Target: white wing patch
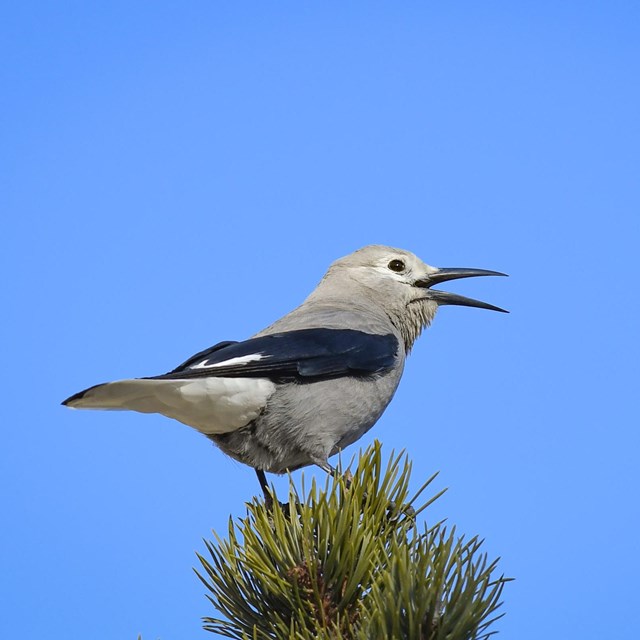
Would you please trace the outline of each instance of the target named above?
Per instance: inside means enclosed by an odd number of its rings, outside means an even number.
[[[144,413],[159,413],[194,428],[204,434],[220,434],[234,431],[246,425],[258,417],[275,389],[275,383],[263,378],[221,378],[212,377],[192,380],[161,380],[135,379],[118,381],[98,386],[89,390],[80,398],[68,405],[74,408],[131,410]]]
[[[264,357],[262,354],[252,354],[244,356],[236,357],[225,361],[212,364],[207,364],[206,360],[188,368],[192,369],[207,369],[227,366],[247,364],[247,363],[260,360]]]

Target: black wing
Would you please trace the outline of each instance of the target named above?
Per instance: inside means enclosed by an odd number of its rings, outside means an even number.
[[[187,360],[170,372],[171,373],[177,372],[188,368],[198,363],[208,359],[208,357],[215,352],[226,348],[235,344],[239,344],[239,341],[222,341],[213,346],[208,348],[193,355]]]
[[[204,377],[261,377],[279,380],[331,378],[352,375],[370,375],[386,371],[394,365],[398,350],[398,341],[393,334],[377,335],[355,330],[316,328],[272,334],[239,342],[222,342],[195,355],[172,371],[155,379],[182,379]]]

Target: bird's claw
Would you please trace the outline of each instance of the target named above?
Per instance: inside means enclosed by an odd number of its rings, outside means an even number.
[[[291,502],[284,503],[273,499],[269,493],[265,497],[264,503],[266,511],[270,514],[273,514],[275,508],[279,508],[282,512],[286,519],[290,520],[292,515]],[[299,504],[297,500],[296,501],[294,507],[296,511]]]

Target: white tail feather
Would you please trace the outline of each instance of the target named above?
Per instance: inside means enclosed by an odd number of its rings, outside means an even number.
[[[95,386],[65,402],[68,407],[82,409],[131,410],[144,413],[158,413],[177,420],[206,434],[217,434],[237,430],[258,417],[276,386],[269,380],[260,378],[220,378],[211,377],[189,380],[166,380],[132,379],[116,381]]]

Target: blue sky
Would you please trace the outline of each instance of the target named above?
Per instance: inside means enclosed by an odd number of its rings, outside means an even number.
[[[439,469],[437,488],[451,488],[432,510],[469,535],[480,534],[505,573],[518,579],[506,589],[501,638],[636,638],[639,509],[638,432],[638,248],[640,240],[640,8],[636,2],[418,2],[397,3],[119,2],[36,2],[4,4],[0,18],[1,240],[4,359],[0,477],[3,509],[0,636],[30,638],[204,638],[199,617],[213,613],[191,568],[212,528],[221,532],[258,488],[253,471],[227,459],[197,433],[156,415],[71,412],[58,405],[70,393],[104,380],[164,372],[215,341],[246,338],[301,302],[334,259],[374,241],[412,250],[432,265],[478,267],[509,272],[510,278],[458,282],[449,288],[511,309],[510,316],[463,308],[444,308],[415,348],[392,406],[361,444],[380,438],[386,450],[409,449],[416,485]]]

